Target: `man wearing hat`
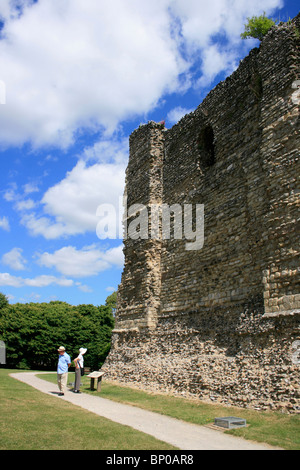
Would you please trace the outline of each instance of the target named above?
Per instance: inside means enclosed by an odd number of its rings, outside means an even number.
[[[58,386],[60,391],[59,396],[63,396],[66,390],[67,384],[68,374],[68,370],[71,364],[71,360],[69,355],[66,352],[64,347],[60,346],[58,349],[59,354],[57,370],[57,378]]]
[[[80,348],[78,357],[74,359],[75,367],[75,376],[74,393],[80,393],[80,389],[81,375],[83,375],[84,367],[84,362],[83,355],[86,353],[87,349],[85,348]]]

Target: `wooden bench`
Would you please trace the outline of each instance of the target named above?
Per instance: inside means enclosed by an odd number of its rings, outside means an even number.
[[[95,381],[97,378],[97,392],[100,392],[101,390],[101,383],[104,372],[95,371],[86,376],[89,377],[91,379],[90,386],[90,390],[95,390]]]

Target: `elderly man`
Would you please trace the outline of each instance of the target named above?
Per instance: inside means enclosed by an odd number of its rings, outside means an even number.
[[[67,384],[68,374],[68,370],[71,364],[71,360],[69,355],[66,352],[64,347],[60,346],[58,350],[59,354],[57,370],[57,381],[60,393],[59,392],[59,396],[63,396],[66,390]]]

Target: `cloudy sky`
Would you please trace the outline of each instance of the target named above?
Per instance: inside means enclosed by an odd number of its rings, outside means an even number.
[[[298,0],[150,0],[0,0],[0,242],[0,291],[9,297],[11,303],[61,300],[76,305],[81,303],[104,304],[106,297],[119,285],[123,264],[122,239],[102,239],[96,229],[101,219],[98,208],[108,203],[118,211],[119,199],[123,195],[125,170],[128,159],[128,139],[132,131],[142,123],[165,120],[168,128],[173,126],[183,115],[195,109],[213,87],[236,69],[241,59],[258,43],[254,40],[241,41],[240,36],[247,17],[265,12],[268,16],[285,21],[299,13]]]

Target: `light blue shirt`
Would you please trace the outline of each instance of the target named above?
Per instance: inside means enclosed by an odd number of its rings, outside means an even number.
[[[71,362],[70,356],[66,353],[62,354],[64,355],[59,355],[57,370],[58,375],[59,374],[62,374],[68,372],[68,364],[72,363]]]

